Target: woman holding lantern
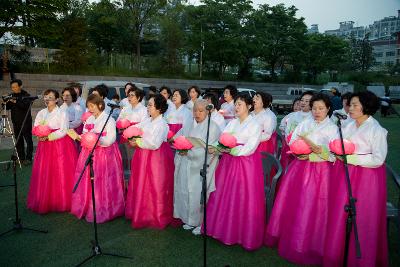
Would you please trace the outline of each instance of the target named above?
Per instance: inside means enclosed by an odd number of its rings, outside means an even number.
[[[124,185],[121,155],[116,142],[116,131],[114,119],[110,117],[95,149],[93,158],[94,180],[96,203],[96,207],[97,223],[103,223],[123,215],[125,206],[124,197]],[[86,119],[82,135],[77,138],[81,141],[82,150],[79,157],[74,180],[76,183],[83,169],[88,156],[93,147],[95,142],[105,123],[108,115],[105,111],[105,103],[101,97],[95,94],[88,95],[86,103],[88,110],[93,115]],[[93,219],[91,189],[89,170],[88,166],[78,187],[75,193],[72,194],[72,204],[71,213],[80,218],[84,218],[91,223]]]
[[[365,91],[351,95],[349,113],[353,120],[342,129],[343,137],[355,145],[355,150],[351,152],[347,156],[348,167],[353,196],[356,200],[356,219],[361,251],[361,259],[356,259],[354,232],[352,231],[350,237],[347,266],[388,266],[388,250],[386,225],[386,181],[385,160],[387,153],[387,130],[381,127],[377,120],[372,117],[379,108],[379,98],[371,92]],[[328,220],[323,266],[342,266],[344,257],[346,220],[347,214],[344,210],[344,206],[349,203],[344,166],[340,156],[334,166],[330,186]]]
[[[215,173],[215,182],[216,190],[211,193],[207,206],[207,234],[215,238],[228,245],[239,244],[248,250],[253,250],[258,248],[262,245],[265,226],[265,198],[263,173],[261,163],[261,154],[255,152],[260,142],[261,134],[261,129],[258,123],[250,114],[253,102],[249,95],[245,94],[240,94],[235,101],[235,106],[236,118],[229,122],[220,138],[218,148],[210,148],[208,152],[215,153],[220,150],[223,154]]]
[[[60,95],[57,91],[49,89],[44,92],[44,101],[47,108],[40,110],[35,119],[34,126],[32,131],[39,139],[37,150],[35,155],[27,200],[27,207],[33,211],[41,214],[54,211],[58,212],[69,211],[71,208],[72,179],[77,161],[78,153],[74,143],[67,135],[69,121],[67,113],[57,106],[57,101]]]
[[[280,256],[294,263],[308,265],[317,265],[322,263],[323,250],[327,221],[328,193],[328,184],[331,177],[330,171],[332,167],[331,161],[335,159],[328,150],[328,143],[337,136],[337,128],[328,117],[330,110],[330,104],[329,97],[323,94],[318,94],[311,97],[310,104],[312,117],[300,123],[293,132],[289,143],[290,151],[297,156],[289,166],[286,174],[282,177],[281,182],[267,228],[265,241],[267,246],[276,246]]]
[[[166,100],[162,95],[157,95],[150,98],[147,108],[150,117],[138,124],[127,129],[125,134],[131,145],[136,148],[135,153],[132,159],[131,168],[132,171],[129,183],[127,197],[127,201],[125,213],[126,218],[131,219],[133,228],[138,228],[149,227],[161,229],[167,226],[172,220],[173,211],[174,155],[167,141],[167,137],[169,128],[162,115],[169,108]],[[131,131],[132,129],[137,131]]]
[[[190,110],[185,105],[189,100],[188,95],[185,90],[180,89],[176,89],[173,93],[172,98],[172,102],[174,105],[172,109],[169,108],[167,112],[164,115],[169,126],[169,130],[176,134],[183,126],[191,124],[193,119],[193,116]]]

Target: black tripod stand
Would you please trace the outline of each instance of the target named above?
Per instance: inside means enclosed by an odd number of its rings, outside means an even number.
[[[33,103],[31,100],[29,108],[26,113],[23,121],[21,129],[16,140],[14,144],[13,150],[15,151],[16,155],[12,154],[11,157],[12,164],[13,168],[13,174],[14,184],[6,186],[12,186],[14,187],[14,191],[15,213],[15,220],[13,223],[13,227],[9,230],[0,234],[0,237],[8,233],[15,231],[27,230],[30,231],[42,233],[48,233],[48,231],[46,230],[39,230],[31,228],[25,227],[22,224],[20,216],[19,218],[18,191],[18,187],[16,175],[17,164],[17,160],[19,163],[18,154],[16,149],[16,145],[21,137],[21,133],[24,127],[26,120],[31,109],[32,103]]]
[[[341,120],[339,117],[337,121],[337,126],[338,126],[341,143],[344,164],[346,181],[348,190],[348,204],[346,204],[344,208],[346,213],[347,213],[346,226],[345,250],[344,254],[343,266],[346,267],[347,265],[349,250],[350,235],[353,228],[354,231],[355,240],[356,254],[356,258],[361,258],[361,252],[358,234],[356,219],[356,204],[355,206],[356,200],[352,194],[351,184],[349,175],[347,159],[345,152],[343,137],[341,126]]]
[[[88,165],[89,165],[90,175],[91,189],[91,193],[93,213],[94,239],[91,243],[92,243],[92,255],[86,258],[76,266],[80,266],[91,259],[101,255],[117,257],[121,258],[132,259],[132,257],[130,257],[114,254],[108,253],[104,253],[101,249],[98,239],[97,223],[96,214],[96,203],[95,192],[94,181],[95,179],[93,165],[93,157],[94,151],[105,128],[113,111],[113,107],[112,107],[106,121],[103,126],[101,131],[98,136],[95,144],[89,154],[82,171],[79,178],[74,187],[73,192],[74,194],[83,176]]]
[[[208,113],[208,117],[207,132],[206,137],[205,154],[203,166],[202,171],[201,169],[200,174],[202,177],[202,190],[201,203],[203,206],[203,227],[204,231],[203,236],[203,263],[204,267],[207,266],[207,223],[206,218],[207,218],[206,214],[207,190],[207,170],[208,164],[207,166],[208,151],[209,135],[211,116],[211,110],[213,109],[208,107],[210,106],[207,106]]]

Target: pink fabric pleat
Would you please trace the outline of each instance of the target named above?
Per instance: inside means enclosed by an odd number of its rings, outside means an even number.
[[[280,161],[282,168],[282,173],[284,174],[286,171],[291,161],[295,158],[292,154],[290,154],[286,153],[290,150],[289,147],[289,146],[285,140],[282,141],[281,157]]]
[[[52,141],[40,141],[37,148],[32,169],[32,173],[29,190],[27,198],[27,207],[33,211],[41,214],[51,212],[60,212],[69,211],[71,207],[71,198],[73,182],[74,172],[78,157],[77,150],[74,143],[70,137],[66,136],[60,139]]]
[[[216,171],[215,177],[216,187],[216,191],[211,193],[207,206],[207,235],[211,236],[228,245],[239,244],[247,250],[254,250],[262,246],[264,232],[266,219],[266,208],[263,177],[260,154],[254,153],[251,155],[238,157],[227,154],[223,154]]]
[[[131,219],[133,228],[142,228],[146,227],[162,229],[172,222],[173,218],[173,211],[174,157],[173,153],[168,143],[164,142],[159,149],[155,150],[136,148],[131,165],[131,175],[128,187],[127,200],[125,214],[126,218]]]
[[[385,165],[375,168],[369,168],[358,166],[348,165],[353,195],[357,199],[356,204],[356,219],[361,249],[361,259],[356,259],[354,232],[351,233],[349,246],[348,267],[384,267],[388,266],[388,255],[386,211],[386,174]],[[348,191],[345,178],[344,164],[341,162],[336,162],[333,169],[333,174],[330,183],[331,192],[329,202],[328,225],[325,246],[325,250],[323,262],[323,266],[332,267],[338,267],[343,265],[343,261],[345,244],[345,229],[347,214],[344,210],[344,206],[348,203]]]
[[[182,128],[182,124],[168,124],[169,128],[169,130],[173,132],[175,134]]]
[[[96,214],[98,223],[103,223],[124,215],[125,202],[124,201],[124,183],[121,156],[116,142],[109,147],[96,147],[93,159],[94,177],[94,181],[96,204]],[[92,203],[90,175],[88,166],[76,191],[72,197],[72,204],[71,213],[80,218],[84,218],[89,222],[93,222],[93,208]],[[88,148],[82,148],[75,173],[75,184],[78,179],[90,152]]]
[[[271,216],[266,230],[265,241],[265,245],[270,246],[277,247],[280,256],[294,263],[308,265],[317,265],[322,263],[322,259],[327,221],[328,195],[328,182],[331,177],[330,172],[333,163],[325,162],[312,162],[295,159],[290,165],[286,174],[282,177],[280,187],[275,200]]]

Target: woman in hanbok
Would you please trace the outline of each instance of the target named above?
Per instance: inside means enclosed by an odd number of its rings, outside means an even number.
[[[349,114],[350,100],[352,93],[348,92],[341,96],[343,109],[337,110],[333,113],[337,113],[346,117],[346,119],[342,119],[341,122],[341,126],[344,127],[349,123],[353,121],[353,120]],[[331,119],[336,125],[338,121],[338,117],[333,114],[331,117]]]
[[[291,135],[296,128],[298,124],[307,119],[311,118],[312,116],[310,109],[311,109],[310,105],[310,101],[314,93],[311,91],[306,91],[301,95],[300,102],[300,111],[294,112],[289,114],[287,120],[286,124],[284,137],[282,143],[281,157],[280,161],[282,168],[284,174],[289,164],[294,158],[292,155],[287,153],[289,150],[288,143]]]
[[[67,88],[65,88],[62,92],[62,96],[64,103],[60,106],[61,110],[63,110],[68,114],[69,124],[69,129],[73,129],[79,134],[81,134],[83,129],[83,124],[81,120],[81,117],[84,111],[81,107],[76,101],[77,101],[77,95],[75,90],[71,87]]]
[[[272,102],[272,97],[269,93],[257,92],[253,98],[254,111],[251,113],[261,126],[261,132],[262,130],[260,144],[257,149],[258,152],[267,152],[275,156],[276,149],[277,135],[276,131],[277,121],[276,115],[269,108]]]
[[[38,213],[45,213],[54,211],[58,212],[69,211],[71,208],[71,195],[72,191],[74,170],[77,162],[78,154],[76,147],[72,139],[67,136],[68,124],[68,116],[66,112],[61,110],[56,104],[60,94],[54,90],[46,90],[43,95],[46,108],[39,111],[35,119],[34,126],[45,125],[51,129],[51,133],[46,137],[40,137],[34,160],[27,201],[27,207],[31,210]]]
[[[194,104],[195,103],[197,99],[199,99],[201,91],[200,90],[198,86],[191,86],[188,90],[188,94],[190,99],[189,100],[186,104],[186,107],[192,112]]]
[[[119,116],[117,121],[125,119],[129,120],[130,124],[134,125],[141,122],[147,118],[148,116],[146,107],[141,103],[145,95],[143,90],[139,89],[135,86],[130,85],[127,93],[128,105],[123,108]],[[123,162],[124,174],[126,179],[130,178],[130,173],[131,161],[134,151],[134,149],[130,146],[125,138],[120,134],[119,146]],[[121,131],[122,134],[122,128]]]
[[[96,204],[96,218],[98,223],[103,223],[123,215],[125,206],[124,197],[124,185],[122,163],[121,155],[116,142],[116,125],[114,119],[110,117],[94,151],[93,159],[94,181]],[[93,206],[91,194],[91,187],[89,169],[88,165],[76,191],[72,196],[72,204],[71,213],[80,218],[84,218],[89,222],[93,222]],[[102,98],[92,93],[87,100],[87,109],[93,114],[86,121],[84,127],[83,134],[90,133],[100,134],[101,130],[107,119],[108,115],[105,111],[105,103]],[[83,169],[91,149],[82,146],[82,148],[75,171],[74,182],[76,183]]]
[[[185,90],[180,89],[176,89],[173,94],[172,101],[174,105],[173,110],[169,109],[164,116],[169,126],[169,130],[175,134],[184,126],[191,123],[193,119],[193,116],[190,110],[185,105],[189,99],[187,94]]]
[[[205,96],[202,98],[208,101],[208,104],[212,104],[214,107],[211,111],[211,120],[213,120],[219,127],[222,133],[226,125],[226,123],[224,117],[218,111],[219,106],[218,101],[215,95],[210,93],[210,94],[203,95]]]
[[[300,98],[297,98],[293,100],[292,107],[292,112],[291,112],[282,118],[279,128],[281,132],[282,136],[286,135],[285,134],[285,130],[287,125],[288,118],[290,117],[291,113],[296,112],[301,110],[300,105]]]
[[[221,105],[221,107],[219,111],[224,117],[226,124],[228,124],[231,120],[235,119],[235,108],[234,99],[235,99],[238,92],[236,87],[232,85],[228,85],[224,88],[223,97],[225,102]]]
[[[168,109],[167,110],[164,114],[164,117],[166,113],[171,112],[175,109],[175,105],[174,104],[171,100],[170,98],[172,97],[172,92],[170,88],[166,86],[162,86],[159,90],[160,94],[166,99],[168,105]]]
[[[228,245],[239,244],[247,250],[254,250],[262,246],[265,227],[266,213],[266,209],[263,174],[261,162],[261,154],[255,152],[260,142],[261,134],[261,128],[258,123],[250,114],[250,110],[252,107],[252,99],[248,94],[237,95],[235,102],[236,119],[229,122],[223,133],[227,133],[233,135],[237,140],[237,145],[231,149],[222,149],[223,154],[215,173],[215,182],[216,190],[211,193],[207,206],[207,235],[211,236]],[[210,148],[210,152],[216,153],[215,149]]]
[[[203,211],[200,203],[202,191],[202,176],[199,174],[203,167],[205,152],[205,146],[196,145],[186,153],[180,152],[175,154],[174,195],[174,218],[179,218],[184,223],[183,228],[186,230],[193,230],[193,234],[200,234]],[[207,135],[208,117],[208,111],[206,109],[208,102],[205,100],[197,100],[194,105],[193,111],[194,119],[192,123],[187,125],[180,130],[175,137],[184,136],[188,138],[195,138],[195,140],[201,140],[205,145]],[[214,174],[218,161],[218,155],[208,155],[207,168],[207,196],[215,190],[214,178]],[[218,141],[221,132],[218,126],[214,121],[210,120],[209,141],[209,145]]]
[[[147,107],[150,117],[136,125],[143,133],[141,138],[134,138],[129,141],[132,146],[136,147],[132,162],[132,171],[128,186],[127,199],[125,214],[126,218],[132,220],[131,224],[133,228],[141,228],[148,227],[162,229],[172,222],[173,218],[174,164],[174,155],[167,141],[167,137],[169,128],[162,115],[167,110],[168,106],[165,98],[159,94],[150,99]]]
[[[122,109],[129,106],[130,103],[128,93],[129,95],[129,91],[131,88],[135,88],[137,87],[133,84],[129,82],[125,84],[124,89],[124,90],[126,97],[121,100],[119,104]]]
[[[342,129],[344,138],[355,144],[355,152],[347,157],[348,168],[353,197],[356,199],[356,220],[361,251],[361,259],[356,258],[354,233],[353,228],[350,237],[347,267],[383,267],[388,266],[388,255],[386,205],[387,194],[386,189],[386,181],[385,160],[387,153],[387,130],[383,128],[373,116],[379,108],[379,98],[371,92],[365,91],[353,94],[350,100],[349,114],[353,120]],[[328,222],[323,265],[330,267],[343,266],[345,247],[345,239],[347,214],[343,208],[349,204],[348,197],[348,190],[346,181],[344,164],[339,156],[333,169],[330,185],[328,216]]]
[[[312,117],[301,122],[294,131],[289,144],[303,139],[312,153],[304,155],[298,155],[289,166],[286,174],[282,177],[279,190],[276,197],[266,232],[266,245],[276,247],[280,256],[296,264],[311,265],[317,265],[322,263],[323,250],[327,221],[328,197],[329,188],[328,186],[329,180],[335,178],[331,176],[332,162],[335,158],[330,153],[328,149],[329,141],[335,138],[337,134],[337,128],[329,118],[328,114],[331,106],[328,95],[318,94],[311,98],[309,105],[312,109]]]

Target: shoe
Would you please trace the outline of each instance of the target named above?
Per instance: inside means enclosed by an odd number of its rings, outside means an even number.
[[[32,164],[32,161],[30,160],[23,160],[22,163],[24,166],[28,166]]]
[[[184,230],[192,230],[194,227],[187,224],[184,224],[183,227]]]
[[[201,235],[201,226],[197,226],[199,227],[194,228],[192,232],[194,235]]]

